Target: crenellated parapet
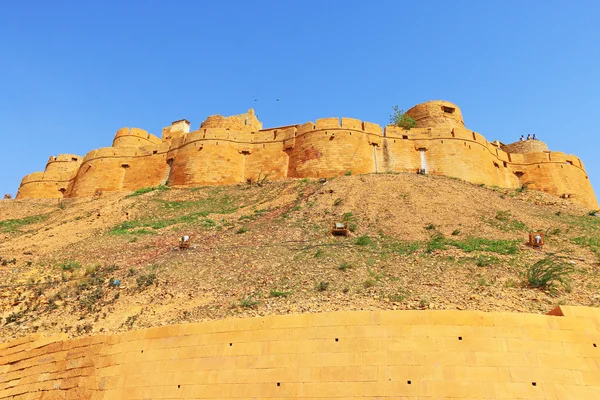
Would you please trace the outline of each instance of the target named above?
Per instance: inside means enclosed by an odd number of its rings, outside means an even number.
[[[112,147],[138,147],[147,145],[152,144],[160,144],[162,141],[157,137],[149,133],[145,130],[138,128],[120,128],[117,132],[114,138]]]
[[[332,177],[350,172],[355,174],[397,172],[418,172],[455,177],[475,183],[508,188],[528,187],[567,198],[594,209],[598,204],[581,160],[572,155],[549,151],[545,143],[531,140],[508,144],[487,141],[483,135],[465,127],[461,111],[456,105],[443,101],[432,101],[412,107],[406,113],[416,120],[417,128],[405,129],[395,126],[386,126],[351,118],[319,118],[314,122],[264,129],[251,108],[247,113],[228,117],[217,115],[208,117],[197,130],[191,130],[191,123],[183,118],[162,129],[162,140],[140,128],[122,128],[117,131],[112,146],[91,151],[86,156],[62,155],[50,158],[45,172],[28,175],[22,181],[17,198],[38,197],[64,197],[90,196],[99,191],[135,190],[144,187],[166,184],[175,186],[231,184],[252,181],[266,175],[271,179]]]

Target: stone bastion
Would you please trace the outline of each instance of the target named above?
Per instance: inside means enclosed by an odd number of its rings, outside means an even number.
[[[508,144],[487,141],[484,136],[465,127],[461,109],[448,101],[431,101],[417,105],[405,113],[416,120],[416,128],[405,129],[394,126],[382,127],[376,124],[351,118],[324,118],[302,124],[264,129],[253,110],[243,114],[228,117],[217,115],[208,117],[197,130],[191,131],[191,123],[185,119],[176,121],[162,129],[162,139],[140,128],[122,128],[117,131],[111,147],[93,150],[84,157],[73,155],[61,155],[51,158],[44,172],[36,172],[24,177],[18,191],[17,198],[55,198],[88,196],[107,191],[130,191],[157,185],[184,186],[233,184],[251,182],[266,174],[271,181],[292,178],[329,178],[350,172],[357,174],[399,172],[417,172],[459,178],[473,183],[508,188],[528,187],[566,198],[589,208],[598,208],[598,203],[582,162],[575,156],[548,150],[547,145],[539,141],[527,141]]]

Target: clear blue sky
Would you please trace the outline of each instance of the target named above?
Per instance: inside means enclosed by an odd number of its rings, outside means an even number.
[[[489,141],[513,142],[522,134],[535,133],[552,149],[578,155],[585,164],[596,193],[600,194],[600,162],[598,158],[598,118],[600,107],[600,2],[594,1],[397,1],[294,1],[290,0],[250,1],[25,1],[4,1],[0,15],[0,121],[1,125],[0,194],[15,193],[23,175],[44,169],[48,156],[66,152],[82,155],[95,148],[110,146],[116,129],[128,126],[140,127],[160,136],[161,128],[182,117],[191,121],[193,130],[210,114],[236,115],[254,107],[265,127],[307,122],[323,117],[351,117],[386,125],[393,104],[405,109],[426,100],[445,99],[461,107],[467,127],[483,134]]]

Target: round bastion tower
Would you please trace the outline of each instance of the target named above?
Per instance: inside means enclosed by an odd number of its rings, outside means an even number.
[[[406,114],[415,120],[417,128],[454,127],[464,128],[464,123],[461,111],[456,105],[447,101],[439,100],[434,100],[419,104],[406,111]]]

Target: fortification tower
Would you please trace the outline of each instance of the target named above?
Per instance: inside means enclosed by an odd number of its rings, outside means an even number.
[[[464,123],[460,109],[454,104],[447,101],[439,100],[435,100],[419,104],[406,111],[406,115],[412,117],[416,122],[416,128],[422,128],[457,127],[464,128]]]
[[[83,161],[83,157],[72,154],[61,154],[59,155],[50,157],[45,168],[44,172],[35,172],[24,177],[22,181],[16,196],[17,199],[28,198],[60,198],[69,196],[72,189],[72,182]]]

